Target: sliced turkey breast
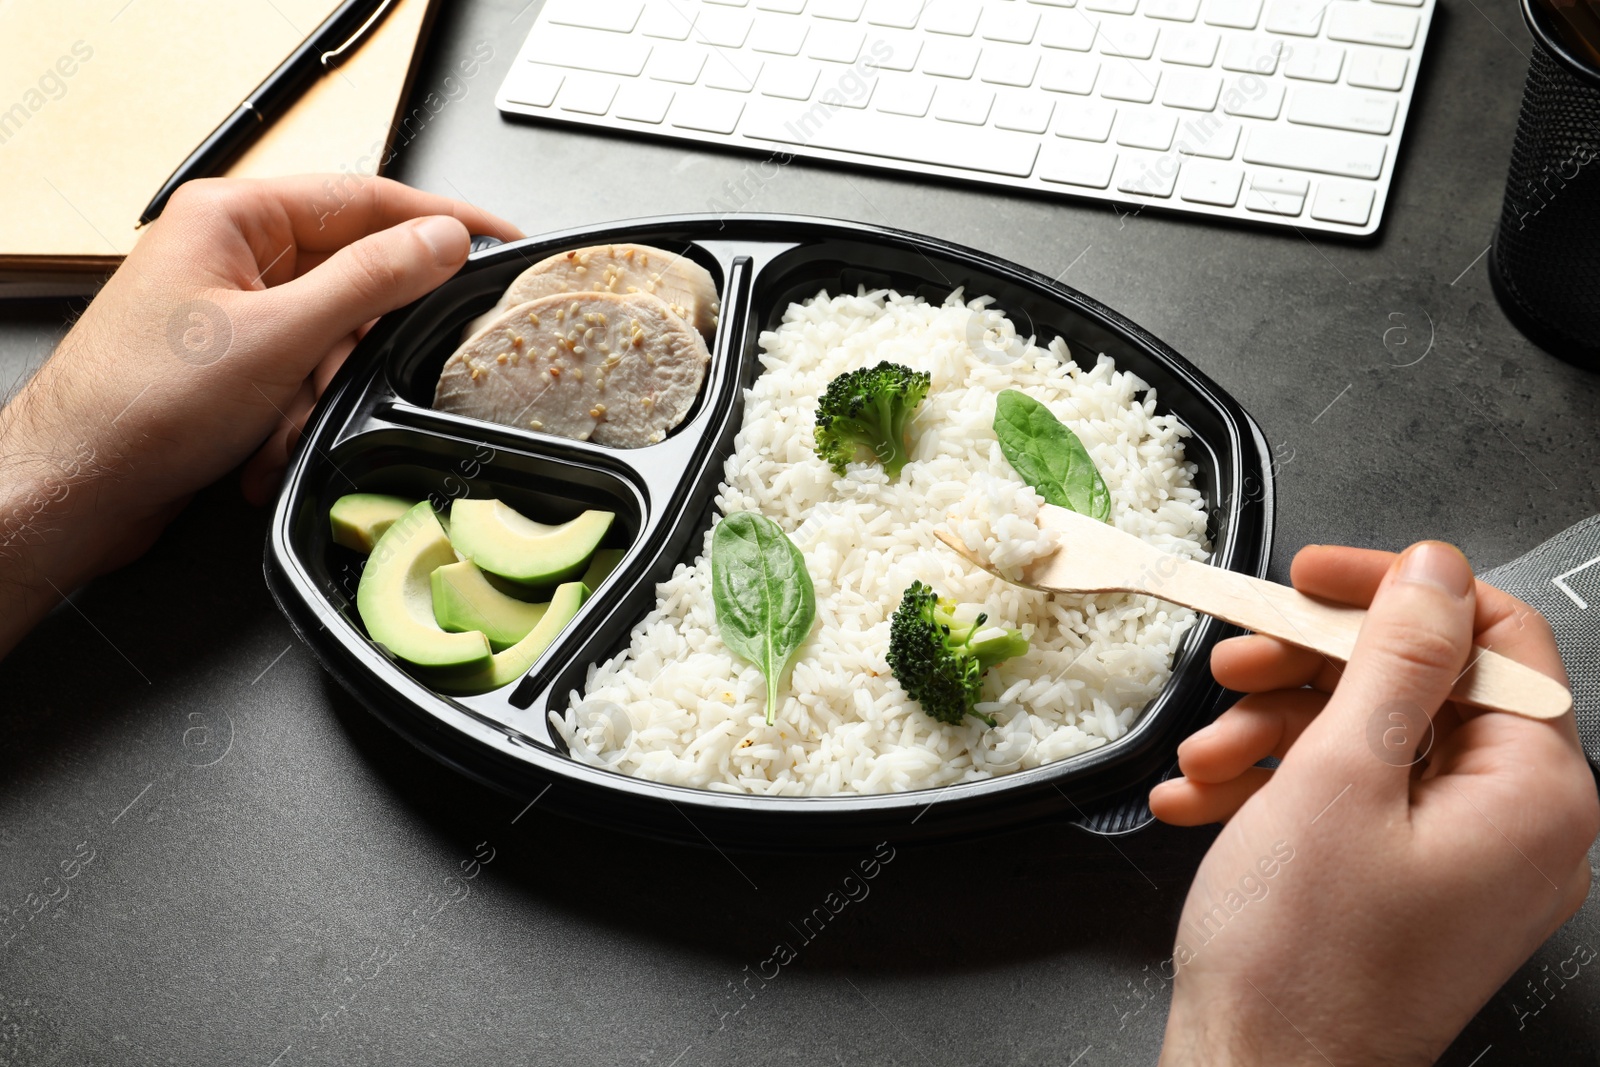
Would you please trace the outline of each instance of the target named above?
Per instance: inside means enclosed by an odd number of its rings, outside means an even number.
[[[603,292],[620,295],[643,294],[660,297],[674,313],[699,331],[708,343],[714,338],[720,303],[714,281],[707,270],[689,258],[644,245],[616,244],[581,249],[552,256],[533,265],[513,280],[493,310],[469,323],[462,337],[467,340],[506,310],[528,301],[560,293]]]
[[[436,387],[434,409],[620,448],[632,448],[660,442],[684,418],[702,387],[710,356],[703,338],[660,299],[651,295],[586,292],[542,297],[506,309],[463,344],[447,359]]]

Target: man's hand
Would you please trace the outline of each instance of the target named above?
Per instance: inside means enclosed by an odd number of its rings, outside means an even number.
[[[1600,828],[1600,804],[1570,716],[1547,722],[1459,707],[1444,700],[1479,645],[1567,681],[1546,620],[1517,599],[1474,580],[1466,559],[1450,545],[1425,541],[1402,555],[1346,548],[1311,547],[1298,554],[1292,572],[1295,588],[1328,601],[1371,607],[1348,667],[1259,635],[1219,644],[1211,661],[1219,683],[1249,695],[1179,748],[1181,777],[1152,792],[1151,809],[1165,821],[1186,825],[1227,821],[1202,863],[1183,909],[1175,956],[1178,972],[1162,1064],[1430,1064],[1497,989],[1584,902],[1591,882],[1586,852]],[[1283,761],[1275,771],[1253,766],[1269,754]]]
[[[141,554],[194,493],[256,454],[244,471],[245,494],[258,503],[269,499],[316,400],[370,321],[429,292],[459,270],[469,252],[469,232],[516,239],[517,229],[468,205],[387,181],[336,176],[259,181],[206,180],[184,185],[40,371],[0,415],[0,632],[0,656],[66,591]]]

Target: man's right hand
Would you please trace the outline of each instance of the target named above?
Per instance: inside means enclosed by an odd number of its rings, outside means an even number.
[[[1454,546],[1424,541],[1402,554],[1319,546],[1301,551],[1292,567],[1295,588],[1322,599],[1369,608],[1352,660],[1343,670],[1323,657],[1257,634],[1222,643],[1212,658],[1218,682],[1249,695],[1179,748],[1182,777],[1156,787],[1149,803],[1160,819],[1183,825],[1227,821],[1198,870],[1184,908],[1176,948],[1177,975],[1162,1064],[1431,1064],[1495,991],[1586,900],[1592,878],[1586,852],[1600,830],[1600,802],[1570,714],[1552,722],[1459,707],[1445,700],[1477,646],[1491,648],[1563,682],[1567,679],[1547,622],[1527,605],[1474,579],[1468,563]],[[1254,766],[1269,754],[1283,761],[1275,771]]]

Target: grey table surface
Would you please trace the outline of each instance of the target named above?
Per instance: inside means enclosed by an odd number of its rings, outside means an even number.
[[[325,675],[274,608],[260,576],[265,520],[227,483],[201,496],[146,559],[79,592],[0,666],[0,905],[26,908],[64,859],[79,862],[68,896],[33,916],[0,952],[0,1064],[316,1063],[883,1064],[1153,1063],[1171,990],[1158,979],[1189,879],[1214,832],[1157,828],[1114,843],[1057,827],[959,846],[897,851],[864,900],[850,906],[772,982],[746,981],[778,940],[838,885],[851,860],[736,855],[660,845],[563,821],[463,781],[387,733]],[[1456,541],[1481,568],[1506,561],[1596,510],[1600,380],[1546,356],[1513,331],[1490,294],[1483,258],[1498,211],[1529,43],[1512,5],[1441,0],[1382,237],[1366,246],[796,163],[754,189],[744,208],[843,217],[930,233],[1054,274],[1150,328],[1230,390],[1259,420],[1278,455],[1279,519],[1274,576],[1309,542],[1398,547],[1429,536]],[[502,120],[491,99],[533,19],[522,0],[499,0],[445,8],[414,88],[420,114],[390,173],[415,185],[475,201],[535,232],[643,215],[703,210],[746,176],[754,158]],[[1536,1006],[1526,989],[1579,945],[1600,946],[1600,906],[1592,899],[1486,1006],[1441,1062],[1458,1065],[1595,1062],[1600,1044],[1600,982],[1581,976]],[[0,305],[0,382],[14,386],[45,358],[67,326],[62,309]],[[472,52],[493,54],[473,80],[445,79]]]

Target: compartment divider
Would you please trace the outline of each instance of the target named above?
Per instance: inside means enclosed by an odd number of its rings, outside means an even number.
[[[545,718],[592,665],[603,660],[630,635],[636,620],[654,606],[657,584],[669,577],[696,537],[703,536],[722,474],[723,458],[741,424],[744,385],[756,356],[756,341],[759,331],[751,298],[754,275],[753,259],[741,255],[730,264],[717,337],[704,403],[680,431],[661,445],[632,452],[654,454],[678,441],[686,461],[656,469],[643,462],[635,469],[651,490],[644,550],[627,576],[632,584],[617,583],[613,588],[627,592],[606,599],[603,610],[582,615],[508,698],[512,707]]]

